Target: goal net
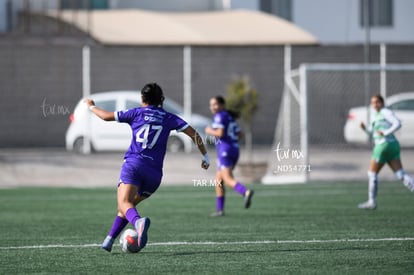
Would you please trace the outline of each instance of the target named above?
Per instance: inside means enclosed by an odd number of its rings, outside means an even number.
[[[372,64],[302,64],[298,69],[286,71],[285,76],[285,85],[276,127],[272,149],[268,162],[268,171],[261,181],[265,184],[270,184],[300,182],[306,182],[310,180],[329,180],[334,178],[339,171],[350,179],[354,176],[358,177],[365,176],[367,168],[365,164],[369,160],[368,156],[361,158],[359,153],[370,151],[368,137],[365,144],[361,143],[357,144],[347,142],[344,137],[344,128],[350,108],[366,106],[368,111],[369,100],[372,95],[381,93],[385,98],[392,95],[409,91],[414,91],[414,64],[388,64],[384,66]]]

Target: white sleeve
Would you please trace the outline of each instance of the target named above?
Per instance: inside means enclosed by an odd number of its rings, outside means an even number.
[[[225,128],[224,124],[223,124],[221,116],[218,114],[217,113],[214,117],[212,125],[213,130],[214,129]]]
[[[119,122],[118,113],[119,112],[115,111],[114,114],[115,121]]]
[[[393,111],[389,109],[383,108],[381,111],[381,112],[386,120],[391,123],[391,127],[386,130],[383,132],[384,136],[390,135],[391,134],[398,130],[400,127],[401,129],[401,124],[400,120],[396,117]]]

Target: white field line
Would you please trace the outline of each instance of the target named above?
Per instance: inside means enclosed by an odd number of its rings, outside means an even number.
[[[352,239],[343,239],[321,240],[275,240],[253,241],[225,242],[212,242],[208,241],[204,242],[160,242],[148,243],[148,246],[191,246],[214,245],[239,245],[262,244],[304,244],[327,243],[347,243],[370,242],[397,242],[414,241],[414,237],[396,238],[398,237],[391,237],[389,238],[384,238]],[[52,244],[50,245],[17,246],[1,247],[0,246],[0,250],[31,249],[63,248],[79,248],[96,247],[100,247],[102,244],[80,244],[76,245],[68,244]]]

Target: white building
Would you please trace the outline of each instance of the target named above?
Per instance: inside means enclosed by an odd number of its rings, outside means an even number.
[[[359,44],[364,43],[366,36],[366,29],[364,25],[364,9],[365,3],[370,3],[370,20],[369,37],[372,43],[382,43],[409,44],[414,43],[414,15],[414,0],[408,0],[167,0],[41,0],[0,0],[0,33],[12,28],[16,21],[17,12],[29,7],[37,11],[48,8],[77,9],[83,9],[89,6],[95,9],[124,9],[135,8],[147,10],[176,12],[181,11],[203,11],[227,9],[242,9],[259,10],[270,13],[286,19],[315,35],[321,44]]]
[[[410,0],[255,0],[251,1],[245,0],[232,0],[232,8],[248,8],[257,9],[277,15],[291,21],[298,26],[308,31],[317,37],[318,41],[323,44],[357,44],[364,43],[366,36],[366,30],[364,26],[364,5],[369,2],[370,18],[371,22],[369,32],[371,42],[376,43],[392,43],[405,44],[414,43],[414,1]]]

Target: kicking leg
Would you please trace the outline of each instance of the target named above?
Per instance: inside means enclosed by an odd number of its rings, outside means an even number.
[[[138,190],[137,186],[130,184],[125,184],[121,183],[118,188],[118,213],[114,220],[112,227],[108,235],[105,239],[102,245],[103,249],[109,252],[111,252],[114,241],[122,231],[129,222],[136,228],[137,221],[141,218],[137,211],[135,207],[138,203],[146,198],[138,195]]]
[[[142,218],[141,217],[135,207],[138,203],[146,198],[146,197],[138,195],[138,187],[134,185],[130,184],[122,184],[122,182],[118,188],[118,209],[121,214],[125,215],[126,219],[133,225],[136,230],[138,234],[138,245],[140,250],[145,247],[148,239],[147,234],[150,224],[150,219],[146,217]]]
[[[124,217],[134,226],[136,222],[140,217],[135,207],[136,204],[135,201],[137,197],[138,192],[138,188],[136,185],[130,184],[120,183],[119,185],[117,194],[118,208],[119,213],[118,214],[122,217]]]
[[[139,250],[140,250],[146,246],[148,239],[147,232],[149,228],[151,222],[149,218],[145,217],[141,218],[137,212],[139,218],[134,222],[134,226],[138,234],[138,244]],[[134,199],[134,204],[135,206],[142,201],[148,197],[144,196],[140,196],[137,194],[135,194]],[[135,209],[135,208],[136,207],[132,208]],[[134,220],[134,218],[131,219]]]

